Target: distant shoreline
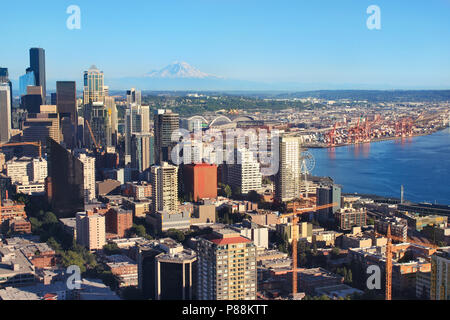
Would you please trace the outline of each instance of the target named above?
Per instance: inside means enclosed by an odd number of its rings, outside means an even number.
[[[305,147],[313,149],[330,149],[347,146],[361,145],[375,143],[385,141],[397,140],[416,137],[432,135],[433,134],[444,130],[450,127],[443,127],[436,130],[434,130],[428,133],[424,133],[412,135],[407,137],[390,137],[380,138],[374,139],[368,142],[354,143],[346,143],[333,146],[310,145],[305,145]]]

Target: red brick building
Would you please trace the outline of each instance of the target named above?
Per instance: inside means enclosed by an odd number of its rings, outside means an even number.
[[[1,224],[10,220],[12,220],[18,218],[26,219],[27,217],[25,210],[25,205],[14,202],[12,200],[6,199],[2,201],[0,199],[0,224]]]
[[[125,236],[126,232],[133,226],[133,214],[131,211],[127,211],[120,208],[112,208],[108,210],[105,216],[106,230],[107,233],[115,234],[121,238]]]
[[[192,197],[192,201],[196,201],[200,199],[211,198],[217,198],[217,166],[208,164],[196,164],[192,165],[188,165],[184,166],[183,173],[184,181],[185,193]]]

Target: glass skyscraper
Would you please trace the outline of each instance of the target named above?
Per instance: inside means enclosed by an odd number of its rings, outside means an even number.
[[[24,75],[19,78],[19,93],[21,97],[27,94],[27,87],[30,86],[36,86],[36,80],[34,72],[30,68],[28,69],[27,70],[25,75]]]
[[[94,64],[89,70],[84,72],[84,88],[83,103],[86,105],[90,103],[97,102],[103,102],[104,95],[104,76],[103,72],[99,71]]]
[[[45,104],[46,96],[46,82],[45,59],[45,50],[41,48],[30,48],[30,70],[34,72],[36,84],[36,86],[41,86],[43,93],[43,104]]]
[[[63,133],[63,140],[69,148],[75,147],[77,142],[76,135],[77,128],[78,124],[78,117],[76,97],[76,81],[58,81],[56,84],[56,102],[58,113],[60,114],[62,131]]]

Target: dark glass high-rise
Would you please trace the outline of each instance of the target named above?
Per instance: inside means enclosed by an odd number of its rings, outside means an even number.
[[[36,86],[41,86],[43,90],[43,104],[45,104],[46,96],[46,82],[45,59],[45,50],[41,48],[30,48],[30,68],[34,73],[36,80]]]

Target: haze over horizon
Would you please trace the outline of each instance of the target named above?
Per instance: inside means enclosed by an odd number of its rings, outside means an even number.
[[[133,86],[145,90],[273,90],[296,91],[306,90],[363,89],[389,90],[396,89],[450,89],[450,41],[449,0],[435,0],[424,3],[380,0],[375,2],[363,0],[310,2],[302,1],[216,1],[198,0],[190,2],[180,1],[144,1],[132,0],[125,6],[119,3],[79,0],[76,4],[81,8],[81,30],[69,30],[66,26],[68,1],[43,1],[36,3],[21,1],[3,3],[4,23],[10,27],[2,36],[5,50],[0,50],[0,66],[9,68],[10,77],[15,83],[29,65],[28,50],[32,47],[43,47],[46,51],[47,79],[49,89],[54,89],[56,80],[74,80],[81,84],[82,72],[94,64],[105,73],[105,84],[116,90]],[[180,75],[169,77],[147,77],[152,72],[162,72],[171,66],[173,61],[185,62],[203,77],[188,77]],[[381,10],[381,30],[369,30],[366,25],[368,5],[377,4]],[[32,13],[39,9],[41,13],[38,17]],[[23,10],[25,3],[28,10]]]

